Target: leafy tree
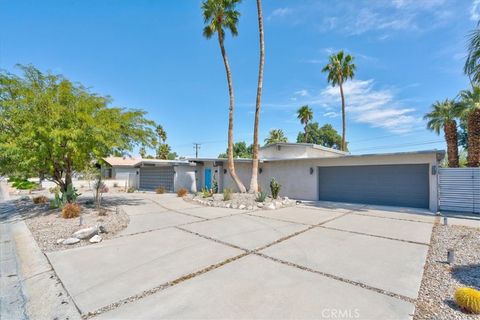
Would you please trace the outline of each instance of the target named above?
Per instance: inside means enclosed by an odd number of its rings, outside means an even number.
[[[253,150],[253,145],[247,146],[246,142],[242,141],[238,142],[236,142],[233,147],[233,157],[236,158],[248,158],[248,159],[252,158]],[[226,158],[228,157],[227,153],[222,153],[217,157],[222,158]]]
[[[468,152],[467,161],[469,167],[480,167],[480,86],[474,85],[472,90],[464,90],[460,92],[460,103],[462,107],[461,114],[461,118],[465,119],[467,123],[468,142]]]
[[[341,150],[346,150],[346,125],[345,104],[345,100],[343,88],[343,84],[349,79],[353,79],[355,74],[356,66],[353,62],[354,58],[349,54],[345,55],[343,50],[335,54],[330,55],[329,59],[329,63],[321,70],[328,73],[327,80],[334,88],[337,84],[340,89],[341,100],[342,104],[342,146]]]
[[[178,154],[175,152],[171,152],[168,154],[168,158],[166,159],[170,160],[174,160],[178,158]]]
[[[288,142],[288,140],[284,133],[282,129],[274,129],[269,132],[269,136],[264,140],[265,144],[267,145],[284,142]]]
[[[226,72],[230,99],[229,114],[228,139],[227,157],[228,168],[231,176],[241,193],[246,192],[246,189],[236,173],[233,158],[233,130],[234,108],[234,92],[231,72],[224,44],[226,34],[225,30],[229,29],[232,36],[238,36],[238,31],[237,26],[240,14],[235,8],[241,0],[205,0],[202,4],[203,15],[205,26],[203,30],[203,35],[209,40],[215,33],[217,36]]]
[[[114,153],[133,149],[136,144],[151,146],[155,135],[153,130],[154,122],[146,119],[144,110],[129,110],[118,107],[108,107],[112,99],[92,93],[84,87],[70,81],[61,75],[45,74],[31,66],[19,66],[23,76],[17,76],[4,71],[0,72],[0,174],[29,176],[40,175],[55,182],[65,193],[72,184],[72,176],[74,172],[81,172],[93,162]]]
[[[459,167],[458,139],[456,118],[460,115],[460,111],[459,104],[447,99],[444,101],[437,101],[431,106],[432,110],[424,116],[424,120],[428,120],[427,125],[428,129],[438,134],[443,130],[445,135],[445,139],[447,144],[447,152],[449,167]]]
[[[304,133],[299,132],[297,138],[297,143],[311,143],[321,145],[325,147],[341,150],[342,148],[342,138],[334,128],[331,124],[326,124],[319,128],[319,123],[315,122],[313,123],[309,123],[306,128],[306,132],[308,133],[306,141]],[[348,151],[347,142],[346,143],[346,151]]]
[[[311,108],[307,105],[304,105],[297,110],[297,117],[304,126],[304,139],[307,140],[307,126],[309,122],[313,119],[313,112]]]

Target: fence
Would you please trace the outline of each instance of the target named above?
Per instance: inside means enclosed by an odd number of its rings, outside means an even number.
[[[443,211],[455,211],[467,213],[475,213],[480,214],[480,168],[441,168],[439,171],[439,208]]]

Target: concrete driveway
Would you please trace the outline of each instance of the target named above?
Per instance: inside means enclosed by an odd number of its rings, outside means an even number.
[[[326,203],[314,203],[272,211],[252,211],[200,207],[170,195],[136,194],[124,197],[142,197],[130,206],[126,200],[123,207],[131,219],[129,226],[115,238],[102,243],[48,254],[50,262],[82,313],[93,315],[95,319],[155,319],[164,318],[191,319],[250,318],[401,319],[411,318],[421,281],[431,233],[435,217],[426,212],[407,209]]]

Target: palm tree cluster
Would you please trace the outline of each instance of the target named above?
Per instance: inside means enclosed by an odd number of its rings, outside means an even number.
[[[443,130],[447,145],[448,167],[459,167],[459,161],[458,142],[462,137],[459,136],[457,125],[457,120],[466,123],[467,149],[467,166],[472,167],[480,167],[480,28],[477,23],[477,28],[470,33],[467,58],[464,67],[464,73],[469,77],[472,89],[462,90],[454,100],[437,101],[432,106],[432,110],[425,115],[424,119],[428,120],[427,125],[428,129],[434,131],[438,134]]]

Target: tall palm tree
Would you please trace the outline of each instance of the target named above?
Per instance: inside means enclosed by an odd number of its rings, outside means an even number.
[[[432,110],[424,116],[424,120],[428,120],[427,125],[428,129],[437,133],[438,135],[443,129],[447,146],[448,163],[449,167],[459,167],[458,139],[456,118],[460,115],[461,109],[459,104],[447,99],[444,101],[437,101],[431,106]]]
[[[464,90],[459,93],[463,108],[461,116],[467,121],[468,149],[467,162],[469,167],[480,167],[480,86],[474,85],[473,86],[472,90]]]
[[[203,30],[203,35],[209,40],[215,33],[217,36],[226,72],[230,99],[228,135],[227,162],[229,171],[232,178],[235,182],[240,192],[246,192],[246,189],[236,173],[233,158],[233,130],[234,108],[234,92],[231,72],[224,44],[226,29],[230,30],[232,36],[238,35],[238,31],[237,26],[240,14],[234,7],[241,1],[239,0],[205,0],[202,4],[202,9],[205,26]]]
[[[249,192],[253,193],[258,192],[258,141],[259,121],[261,104],[261,100],[263,84],[264,55],[264,35],[263,24],[262,5],[261,0],[257,0],[257,9],[259,29],[260,54],[259,71],[257,89],[256,104],[254,125],[253,142],[252,167],[252,171]]]
[[[330,55],[328,64],[322,69],[322,72],[327,72],[328,74],[327,80],[334,88],[337,84],[340,89],[341,100],[342,104],[342,150],[345,151],[346,149],[346,125],[345,104],[345,100],[343,88],[343,84],[349,79],[353,79],[355,74],[356,66],[353,61],[355,59],[349,54],[345,54],[343,50],[342,50],[337,53]]]
[[[297,117],[304,126],[304,140],[306,143],[307,139],[307,127],[308,123],[312,120],[313,116],[313,112],[311,108],[307,105],[305,105],[300,107],[297,111]]]
[[[468,52],[464,67],[464,72],[469,78],[472,84],[480,82],[480,29],[477,23],[477,28],[472,31],[469,35],[468,44],[467,50]]]
[[[159,138],[163,143],[165,143],[167,139],[167,134],[163,127],[160,125],[159,124],[156,128],[156,131]]]
[[[266,145],[267,145],[284,142],[288,142],[288,140],[284,133],[282,129],[272,129],[269,133],[269,135],[264,141]]]

